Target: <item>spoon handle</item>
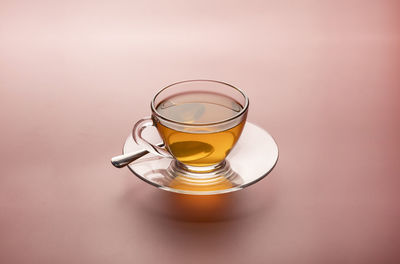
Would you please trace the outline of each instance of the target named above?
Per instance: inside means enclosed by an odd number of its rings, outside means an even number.
[[[118,156],[113,157],[111,160],[112,165],[113,165],[118,168],[122,168],[141,157],[149,153],[147,150],[139,150],[139,151],[128,153],[123,154]],[[165,144],[161,143],[160,143],[156,145],[160,147],[161,147]]]

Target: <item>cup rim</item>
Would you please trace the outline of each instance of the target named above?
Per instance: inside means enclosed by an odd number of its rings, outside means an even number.
[[[225,82],[215,80],[205,79],[195,79],[191,80],[187,80],[176,82],[165,87],[158,91],[154,96],[151,102],[151,107],[152,111],[157,117],[166,121],[181,125],[197,127],[202,126],[206,126],[222,124],[236,119],[243,115],[247,112],[249,105],[249,100],[248,96],[244,93],[244,91],[232,85]],[[233,116],[220,121],[206,123],[196,124],[176,121],[168,118],[162,115],[156,110],[155,101],[159,94],[160,94],[165,90],[169,88],[178,84],[186,83],[190,83],[188,82],[211,82],[225,85],[230,87],[236,90],[242,94],[245,99],[245,104],[240,112]]]

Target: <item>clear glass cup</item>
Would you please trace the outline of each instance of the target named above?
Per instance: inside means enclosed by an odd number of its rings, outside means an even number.
[[[243,91],[227,83],[211,80],[189,80],[172,84],[160,90],[151,101],[151,117],[141,119],[135,124],[132,134],[135,142],[150,152],[157,155],[175,160],[174,169],[180,172],[186,172],[190,175],[207,174],[223,170],[226,164],[225,159],[238,140],[245,124],[249,105],[249,99]],[[155,126],[164,143],[163,145],[152,144],[142,137],[143,130],[150,126]]]

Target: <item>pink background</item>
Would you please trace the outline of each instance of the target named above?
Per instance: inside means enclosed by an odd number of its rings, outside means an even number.
[[[0,212],[0,263],[321,263],[400,263],[399,149],[400,145],[400,44],[399,31],[400,3],[395,1],[136,1],[28,1],[1,1],[0,6],[0,119],[1,123]],[[164,86],[179,80],[203,78],[222,80],[244,89],[252,100],[248,120],[268,130],[276,139],[280,148],[280,162],[267,178],[243,191],[222,196],[194,197],[168,194],[141,181],[126,169],[119,170],[111,166],[109,158],[120,153],[123,143],[135,121],[150,113],[149,104],[152,95]]]

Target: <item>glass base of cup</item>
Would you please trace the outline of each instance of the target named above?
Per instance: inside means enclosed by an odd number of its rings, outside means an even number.
[[[224,161],[213,166],[201,167],[188,166],[179,162],[180,161],[173,160],[166,171],[166,178],[168,178],[168,186],[177,189],[191,191],[215,191],[229,188],[233,188],[240,184],[241,180],[240,176],[235,172],[232,169],[228,162],[224,160]]]
[[[229,168],[229,164],[227,164],[226,160],[223,160],[222,162],[208,166],[193,166],[185,164],[177,160],[174,160],[171,165],[171,168],[175,170],[176,171],[188,173],[192,173],[197,176],[202,176],[200,175],[207,176],[205,175],[212,173],[210,174],[220,173]]]

